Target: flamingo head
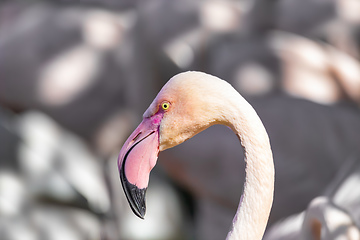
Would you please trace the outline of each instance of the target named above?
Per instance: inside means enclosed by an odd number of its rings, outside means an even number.
[[[201,131],[214,124],[226,124],[223,113],[224,107],[219,104],[219,99],[226,97],[219,95],[219,88],[228,88],[230,85],[219,79],[208,74],[197,72],[187,72],[176,75],[166,83],[144,114],[143,120],[126,141],[120,152],[118,160],[118,166],[120,174],[120,178],[125,194],[133,212],[140,218],[144,218],[146,209],[145,202],[145,195],[149,180],[150,172],[156,163],[159,152],[177,145],[190,138]]]

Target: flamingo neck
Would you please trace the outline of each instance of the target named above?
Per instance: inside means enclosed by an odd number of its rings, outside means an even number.
[[[272,153],[267,133],[260,119],[255,111],[247,101],[239,95],[236,99],[232,98],[236,103],[231,113],[231,117],[227,119],[228,124],[239,138],[244,149],[246,166],[245,170],[246,174],[244,189],[235,217],[234,217],[231,229],[227,236],[227,240],[261,240],[265,230],[269,216],[273,200],[274,180],[274,167]]]

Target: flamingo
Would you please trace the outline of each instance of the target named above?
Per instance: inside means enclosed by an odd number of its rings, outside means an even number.
[[[194,71],[181,73],[170,79],[160,91],[143,115],[143,120],[125,142],[119,153],[118,164],[122,186],[131,208],[137,217],[144,218],[146,209],[145,202],[145,194],[148,186],[150,172],[155,165],[159,152],[175,146],[183,142],[209,127],[215,124],[222,124],[227,126],[235,132],[244,148],[246,167],[246,177],[242,196],[230,230],[226,239],[231,240],[237,239],[260,240],[264,233],[272,206],[274,186],[274,166],[272,153],[268,135],[258,115],[248,102],[227,82],[209,74]]]
[[[303,240],[314,239],[338,240],[342,239],[351,240],[356,240],[360,239],[360,219],[359,214],[360,192],[357,187],[360,183],[360,166],[358,157],[355,155],[347,159],[342,161],[342,165],[338,172],[324,192],[324,195],[318,196],[311,201],[305,211],[291,216],[276,223],[269,228],[263,238],[265,240]]]
[[[360,238],[360,232],[358,228],[349,214],[344,210],[332,203],[330,199],[326,197],[320,196],[311,201],[308,208],[305,213],[304,220],[300,233],[303,240],[310,239],[330,239],[335,239],[333,240],[342,239],[355,240]]]

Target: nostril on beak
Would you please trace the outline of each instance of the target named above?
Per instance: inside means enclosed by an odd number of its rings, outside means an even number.
[[[134,142],[137,140],[142,133],[143,132],[139,132],[133,139]]]

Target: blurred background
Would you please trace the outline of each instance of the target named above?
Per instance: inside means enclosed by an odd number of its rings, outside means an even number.
[[[214,126],[181,145],[160,154],[157,166],[152,173],[147,194],[147,214],[145,220],[140,220],[131,212],[120,184],[116,160],[121,146],[141,120],[142,114],[165,82],[175,74],[188,70],[200,70],[217,76],[231,83],[254,107],[265,124],[271,140],[276,170],[275,197],[265,239],[298,239],[303,223],[319,198],[326,199],[326,207],[348,219],[340,231],[330,230],[337,233],[358,232],[360,221],[360,0],[354,0],[170,0],[65,0],[51,1],[29,0],[13,0],[0,2],[0,239],[10,240],[167,239],[179,240],[198,239],[225,239],[241,195],[244,178],[243,153],[236,136],[226,127]],[[323,225],[329,224],[334,219],[325,214]]]

